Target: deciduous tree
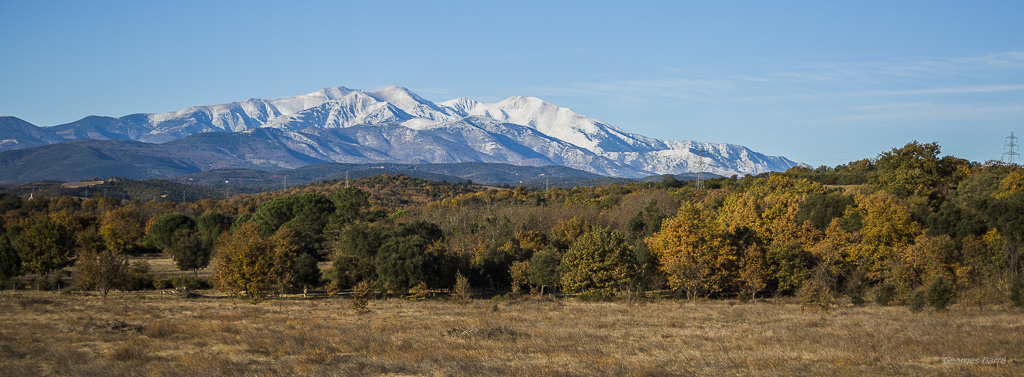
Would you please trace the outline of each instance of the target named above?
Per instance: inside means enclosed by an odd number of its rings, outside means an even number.
[[[268,237],[264,235],[258,225],[250,223],[241,226],[224,238],[224,241],[217,246],[216,257],[216,270],[215,277],[218,289],[236,295],[243,295],[255,303],[261,301],[273,293],[279,281],[278,277],[274,275],[274,265],[273,244]]]
[[[69,266],[74,263],[76,241],[74,235],[62,224],[45,216],[39,216],[32,220],[15,242],[15,247],[19,252],[25,272],[47,275],[56,270]]]
[[[584,234],[573,243],[562,259],[561,267],[561,284],[563,288],[572,291],[602,290],[606,291],[622,289],[639,280],[641,276],[641,268],[624,235],[618,232],[603,228],[599,228]]]

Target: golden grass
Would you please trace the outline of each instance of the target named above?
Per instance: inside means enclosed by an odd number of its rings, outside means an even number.
[[[206,375],[329,376],[388,375],[647,376],[684,375],[1024,375],[1024,311],[1002,307],[983,311],[958,308],[946,313],[911,314],[903,307],[843,307],[829,314],[803,311],[796,304],[748,303],[721,301],[686,303],[666,300],[631,306],[624,303],[582,303],[572,300],[524,300],[499,302],[479,300],[464,306],[441,300],[411,301],[401,299],[370,301],[368,313],[356,314],[343,298],[282,298],[254,306],[242,300],[211,296],[188,300],[149,293],[115,293],[105,302],[96,297],[30,291],[4,292],[0,296],[0,375],[149,376]],[[1006,358],[1007,364],[945,364],[944,359]]]

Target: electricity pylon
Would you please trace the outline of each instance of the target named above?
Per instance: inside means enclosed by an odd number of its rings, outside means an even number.
[[[1011,130],[1011,135],[1005,139],[1009,142],[1004,146],[1008,148],[1008,152],[1003,153],[1004,159],[1008,164],[1013,165],[1014,163],[1014,157],[1020,155],[1015,151],[1018,146],[1016,143],[1017,136],[1016,138]]]
[[[698,157],[696,165],[697,182],[696,187],[699,188],[704,188],[704,174],[706,167],[705,155],[704,147],[700,146],[697,151],[698,151]]]

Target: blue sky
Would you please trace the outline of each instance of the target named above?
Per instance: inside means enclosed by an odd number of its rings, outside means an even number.
[[[664,139],[733,143],[815,165],[835,165],[874,155],[912,140],[940,142],[944,153],[977,161],[1001,158],[1005,138],[1012,130],[1024,137],[1024,1],[716,1],[712,2],[426,1],[297,2],[231,1],[0,1],[0,112],[43,126],[67,123],[89,115],[119,116],[140,112],[160,112],[247,99],[291,97],[334,85],[371,91],[391,84],[406,87],[435,102],[463,96],[492,103],[514,95],[534,96],[639,134]]]

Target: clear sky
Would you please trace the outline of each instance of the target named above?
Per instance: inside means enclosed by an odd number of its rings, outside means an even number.
[[[0,1],[0,112],[43,126],[67,123],[89,115],[121,116],[141,112],[161,112],[248,99],[289,97],[333,86],[372,90],[391,85],[404,86],[435,102],[464,96],[490,103],[515,95],[534,96],[639,134],[669,140],[692,140],[741,144],[762,153],[784,156],[813,165],[835,165],[871,156],[914,140],[940,143],[944,153],[977,161],[1001,158],[1010,131],[1024,138],[1024,1],[578,1],[271,1]]]

